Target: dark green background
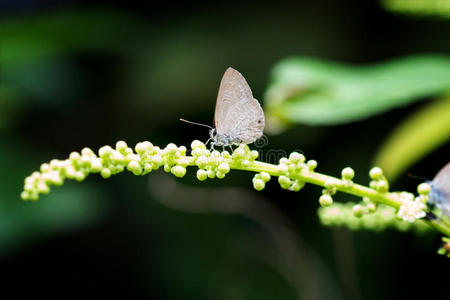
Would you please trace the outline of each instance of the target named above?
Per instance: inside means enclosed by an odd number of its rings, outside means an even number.
[[[231,65],[245,76],[256,98],[262,100],[272,66],[288,56],[309,56],[350,63],[378,62],[414,54],[450,54],[450,22],[443,19],[412,18],[387,12],[375,1],[212,2],[70,1],[0,1],[0,53],[1,57],[0,106],[0,252],[0,294],[52,298],[96,296],[157,299],[356,299],[408,299],[422,297],[444,300],[448,294],[448,260],[436,254],[440,237],[432,232],[424,236],[392,231],[380,233],[327,228],[319,224],[316,212],[320,188],[308,185],[299,193],[283,191],[273,179],[262,193],[254,191],[251,182],[252,174],[233,171],[223,180],[197,181],[192,168],[182,180],[164,176],[162,170],[140,178],[126,172],[104,181],[96,174],[81,183],[68,182],[36,203],[23,203],[19,198],[24,178],[52,158],[64,159],[71,152],[87,146],[93,149],[125,139],[131,146],[144,139],[162,147],[170,142],[188,146],[193,139],[207,140],[207,129],[178,122],[180,117],[211,125],[219,81],[225,69]],[[355,181],[366,184],[376,149],[400,120],[425,105],[419,102],[360,122],[334,127],[296,126],[277,136],[270,136],[266,149],[302,150],[308,159],[316,159],[322,172],[338,177],[342,168],[352,165],[357,175]],[[412,172],[431,178],[448,156],[450,148],[447,144],[413,167]],[[417,181],[403,176],[393,184],[393,189],[414,191]],[[346,195],[337,195],[337,201],[358,200]]]

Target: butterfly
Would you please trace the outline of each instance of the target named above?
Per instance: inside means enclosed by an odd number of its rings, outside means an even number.
[[[249,86],[242,74],[230,67],[225,72],[222,78],[220,85],[216,102],[214,121],[214,128],[210,126],[180,119],[181,120],[193,124],[205,126],[210,128],[209,133],[210,137],[207,142],[211,141],[211,147],[218,146],[227,146],[253,143],[262,136],[265,125],[265,119],[263,110],[258,101],[253,96]]]
[[[441,169],[430,183],[431,187],[431,190],[429,194],[429,203],[434,205],[446,216],[450,219],[450,161]]]

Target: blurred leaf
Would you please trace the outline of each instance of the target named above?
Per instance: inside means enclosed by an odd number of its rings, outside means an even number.
[[[39,59],[70,51],[77,51],[85,49],[101,49],[114,52],[125,48],[129,39],[128,33],[136,29],[137,25],[132,19],[119,12],[95,10],[91,11],[68,12],[58,11],[38,15],[26,19],[18,18],[3,19],[0,23],[0,45],[2,45],[2,53],[0,61],[3,71],[13,67],[20,67],[21,63]]]
[[[444,93],[450,90],[450,58],[442,56],[416,56],[378,64],[365,66],[349,66],[308,58],[292,58],[284,60],[274,67],[272,74],[272,81],[266,93],[265,100],[265,108],[268,118],[268,130],[276,131],[276,124],[301,123],[311,125],[331,125],[354,122],[412,102],[428,96]]]
[[[82,77],[78,67],[69,60],[62,57],[54,57],[50,58],[44,58],[37,61],[31,61],[21,64],[22,68],[13,68],[8,72],[3,73],[4,87],[11,90],[9,96],[13,93],[20,95],[19,99],[23,98],[29,100],[39,101],[40,105],[50,104],[53,105],[61,105],[79,97],[82,89]],[[6,100],[8,100],[8,94],[4,94]],[[16,107],[21,103],[15,103]],[[0,96],[2,91],[0,88]]]
[[[128,33],[140,30],[136,21],[122,13],[110,10],[95,10],[74,12],[64,11],[56,11],[38,14],[27,18],[19,17],[3,18],[0,22],[0,43],[1,47],[0,64],[1,71],[0,102],[1,113],[0,128],[8,125],[14,118],[9,115],[7,111],[14,112],[19,111],[24,99],[35,100],[49,104],[64,104],[71,100],[79,98],[83,89],[81,85],[84,78],[80,73],[76,63],[72,62],[68,57],[68,53],[97,50],[115,54],[124,53],[136,36]]]
[[[100,221],[107,211],[106,207],[98,199],[102,199],[97,191],[85,186],[83,188],[73,186],[62,189],[56,189],[38,203],[30,202],[22,202],[19,196],[15,197],[16,204],[0,202],[0,255],[6,252],[13,251],[14,249],[32,241],[38,240],[43,237],[51,236],[58,233],[70,231],[88,227]],[[2,193],[3,198],[6,195]]]
[[[408,118],[399,126],[394,130],[382,146],[376,155],[375,164],[381,167],[388,178],[392,180],[395,178],[409,167],[439,146],[449,141],[450,137],[450,97],[440,101],[432,102],[426,107]]]
[[[445,18],[450,18],[450,0],[382,0],[381,2],[385,9],[389,10],[393,12],[422,16],[435,16]]]
[[[14,123],[16,117],[18,104],[17,103],[21,100],[18,95],[17,90],[13,89],[6,85],[2,82],[0,82],[0,130],[4,130],[5,128],[9,128],[12,123]]]

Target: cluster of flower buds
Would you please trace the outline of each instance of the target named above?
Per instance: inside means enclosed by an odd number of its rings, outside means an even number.
[[[122,172],[126,169],[136,175],[143,175],[148,173],[163,166],[166,171],[170,171],[178,177],[182,177],[186,171],[185,167],[191,163],[185,156],[186,150],[184,146],[178,147],[173,144],[169,144],[166,148],[162,149],[147,142],[138,143],[135,147],[134,151],[123,141],[118,141],[114,149],[110,146],[105,146],[100,148],[97,156],[90,148],[84,148],[80,153],[76,152],[72,152],[66,160],[53,160],[49,163],[45,163],[41,165],[40,172],[35,172],[25,179],[24,190],[21,195],[22,199],[27,200],[37,200],[40,194],[45,194],[50,192],[50,187],[53,185],[57,186],[62,185],[65,179],[74,179],[78,181],[82,181],[91,173],[99,173],[104,178],[108,178],[112,175]]]
[[[430,186],[425,183],[418,186],[419,196],[414,197],[414,194],[406,192],[395,193],[391,193],[390,196],[400,203],[400,207],[395,215],[396,218],[412,223],[417,219],[425,217],[426,213],[426,204],[430,190]],[[378,204],[367,197],[363,197],[363,202],[356,204],[352,204],[351,210],[353,217],[360,218],[366,215],[373,215],[365,218],[362,222],[356,221],[351,218],[346,221],[349,227],[356,226],[365,226],[366,223],[377,220],[376,224],[385,222],[387,217],[391,217],[391,213],[386,213],[386,209],[381,213],[374,214],[377,210]],[[325,188],[319,201],[322,207],[326,207],[333,204],[331,197],[335,192],[336,187],[352,188],[353,184],[352,180],[354,176],[354,171],[350,168],[344,168],[341,173],[342,181],[330,180],[325,183]],[[389,188],[389,184],[382,171],[379,167],[375,167],[370,170],[369,175],[371,179],[370,187],[380,193],[388,193]],[[329,210],[330,216],[334,216],[334,219],[337,223],[343,215],[347,216],[348,211],[348,206],[344,206],[340,205],[334,206]],[[335,213],[341,208],[347,211],[341,214]],[[398,222],[394,222],[395,226],[399,228]],[[394,212],[393,208],[388,212]],[[325,224],[330,222],[324,221]],[[322,213],[326,212],[322,209]]]
[[[186,173],[187,166],[198,166],[197,178],[201,181],[211,178],[224,178],[226,174],[230,172],[231,167],[238,169],[244,169],[252,164],[258,156],[258,151],[251,151],[247,145],[242,145],[235,149],[232,154],[226,151],[220,152],[207,150],[205,144],[196,140],[191,143],[191,156],[186,156],[187,148],[183,146],[179,147],[172,143],[161,149],[147,141],[138,143],[134,148],[129,147],[124,141],[117,142],[115,148],[108,146],[101,147],[96,155],[90,148],[84,148],[81,153],[72,152],[66,160],[53,160],[49,163],[42,164],[39,172],[35,172],[25,179],[24,189],[20,196],[24,200],[37,200],[40,194],[46,194],[50,192],[50,187],[62,185],[65,179],[74,179],[82,182],[90,173],[99,173],[104,179],[127,170],[136,175],[144,175],[162,167],[164,171],[169,172],[178,177],[183,177]],[[257,175],[253,181],[255,188],[259,190],[263,189],[265,183],[271,178],[268,173],[263,172]]]
[[[349,228],[353,230],[368,229],[368,230],[381,231],[387,229],[394,229],[404,231],[414,229],[417,232],[424,232],[430,229],[430,227],[423,223],[417,222],[411,223],[402,221],[397,217],[395,208],[383,205],[379,205],[376,211],[366,215],[362,218],[355,215],[355,208],[358,204],[351,202],[345,203],[335,203],[329,207],[321,207],[318,211],[319,218],[322,224],[329,226],[340,226]]]
[[[136,175],[144,175],[156,169],[162,168],[178,177],[185,177],[187,166],[198,166],[196,177],[202,182],[208,178],[223,178],[233,169],[251,170],[257,172],[252,180],[254,188],[259,191],[264,189],[266,184],[271,178],[270,172],[260,171],[255,167],[255,161],[258,157],[259,152],[250,150],[247,145],[240,145],[231,153],[225,151],[221,152],[208,150],[203,142],[196,140],[192,142],[190,155],[186,155],[187,148],[183,146],[179,147],[172,143],[161,149],[147,141],[139,143],[133,148],[129,147],[124,141],[117,142],[114,148],[106,146],[100,148],[97,155],[90,148],[84,148],[81,153],[72,152],[66,160],[55,160],[41,165],[40,172],[35,172],[25,179],[24,190],[20,196],[25,200],[37,200],[40,194],[45,194],[49,192],[52,185],[60,185],[67,179],[84,180],[90,173],[99,173],[104,179],[127,170]],[[279,165],[271,166],[278,176],[278,182],[283,189],[294,191],[299,191],[306,183],[299,178],[303,175],[315,176],[316,160],[306,161],[305,156],[297,152],[293,152],[286,158],[281,158]],[[426,200],[431,187],[426,184],[421,184],[418,189],[420,195],[416,199],[412,193],[403,192],[395,195],[401,205],[396,216],[406,221],[412,222],[417,219],[425,216]],[[342,170],[340,179],[325,176],[323,191],[318,201],[322,207],[330,207],[333,203],[333,196],[338,188],[345,189],[352,189],[355,172],[348,167]],[[376,167],[370,170],[370,187],[381,193],[387,193],[389,185],[380,168]],[[357,217],[376,212],[377,205],[368,198],[363,198],[363,202],[352,207],[353,215]]]
[[[183,146],[179,147],[172,143],[161,149],[147,141],[139,143],[133,149],[123,141],[116,142],[115,148],[108,146],[101,147],[97,153],[86,147],[79,153],[73,151],[65,161],[56,159],[41,165],[39,172],[34,172],[26,178],[21,196],[22,200],[37,200],[41,194],[49,194],[51,186],[61,186],[66,179],[82,181],[91,173],[99,173],[104,179],[127,170],[136,175],[144,175],[161,168],[177,177],[185,177],[188,166],[198,166],[196,178],[201,181],[215,178],[222,179],[233,169],[256,172],[252,180],[254,189],[262,191],[273,176],[278,176],[278,182],[282,188],[292,191],[300,191],[307,182],[324,186],[319,201],[321,207],[318,212],[321,222],[326,225],[345,226],[354,229],[363,229],[382,230],[386,228],[405,230],[412,228],[422,231],[427,229],[423,222],[414,222],[426,216],[428,195],[432,189],[428,183],[423,183],[418,186],[418,196],[407,192],[389,193],[389,184],[380,167],[373,167],[369,173],[371,180],[369,185],[371,189],[355,184],[353,180],[355,173],[353,169],[347,167],[342,170],[340,179],[314,172],[318,162],[314,160],[306,161],[305,156],[297,152],[290,153],[289,158],[282,157],[277,166],[257,161],[259,153],[245,145],[239,145],[231,154],[227,151],[220,152],[208,150],[203,142],[196,140],[191,143],[191,153],[187,155],[187,148]],[[333,203],[333,196],[338,190],[361,196],[363,201],[357,204],[349,202],[344,204]],[[439,253],[450,257],[450,238],[444,238]],[[389,204],[393,207],[386,206],[379,203]]]
[[[305,156],[303,154],[296,152],[292,152],[289,156],[289,158],[281,158],[279,162],[278,168],[283,174],[278,177],[278,181],[281,187],[281,188],[296,192],[301,190],[305,184],[305,182],[294,178],[298,175],[305,171],[312,172],[317,166],[317,162],[314,160],[310,160],[306,162]]]
[[[372,180],[370,182],[369,187],[377,191],[383,193],[387,193],[389,189],[389,184],[386,178],[383,174],[382,169],[378,167],[374,167],[369,171],[369,175]]]

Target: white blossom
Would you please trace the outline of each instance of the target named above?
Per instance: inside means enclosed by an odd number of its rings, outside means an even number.
[[[403,203],[400,207],[399,212],[398,210],[397,216],[404,220],[404,221],[413,222],[417,219],[425,217],[426,213],[425,211],[426,205],[422,202],[421,198],[418,197],[414,199],[411,193],[405,193],[404,197],[402,197],[402,201]],[[408,194],[410,195],[405,195]]]

